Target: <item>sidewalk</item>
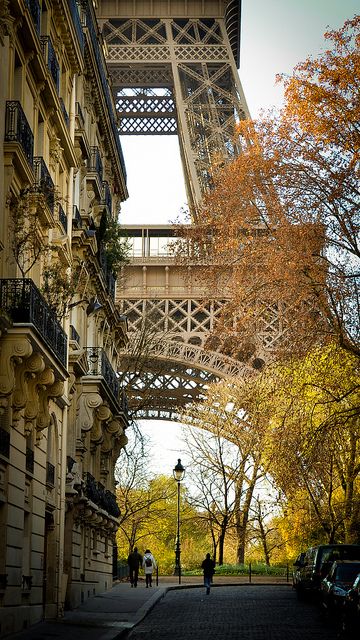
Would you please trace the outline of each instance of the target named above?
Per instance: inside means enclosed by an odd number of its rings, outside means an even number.
[[[158,586],[153,582],[153,588],[146,588],[144,583],[141,579],[137,588],[131,588],[129,582],[118,583],[109,590],[89,599],[85,603],[75,610],[65,612],[64,618],[54,621],[47,621],[39,623],[22,632],[8,636],[9,640],[49,640],[49,638],[64,638],[68,640],[117,640],[123,636],[144,618],[153,607],[166,593],[169,589],[201,587],[203,583],[202,576],[195,577],[182,577],[180,586],[177,577],[160,577]],[[249,584],[248,579],[239,577],[227,578],[218,576],[215,580],[214,586],[229,585]],[[262,579],[253,579],[252,584],[267,584],[277,582]]]

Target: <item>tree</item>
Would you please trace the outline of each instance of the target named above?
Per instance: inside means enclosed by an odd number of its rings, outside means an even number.
[[[276,483],[291,506],[308,513],[307,520],[320,538],[325,536],[330,541],[357,542],[360,538],[359,522],[360,506],[360,491],[359,486],[360,470],[359,392],[358,359],[353,355],[334,345],[317,349],[303,360],[295,359],[292,365],[275,365],[262,374],[253,384],[268,385],[267,404],[271,413],[268,430],[266,452],[267,462]]]
[[[264,435],[261,422],[253,404],[253,423],[244,409],[244,385],[234,380],[212,385],[208,389],[206,398],[200,403],[193,404],[180,416],[183,422],[194,427],[189,433],[188,438],[189,448],[188,455],[193,458],[194,477],[199,492],[192,499],[195,506],[202,514],[209,524],[213,539],[214,551],[219,544],[219,564],[223,563],[223,549],[226,532],[231,525],[235,531],[237,539],[237,562],[244,563],[247,530],[253,495],[258,482],[264,474],[262,463],[262,449]],[[203,428],[209,433],[202,435]]]
[[[82,266],[81,262],[75,260],[71,266],[66,265],[60,260],[56,249],[51,249],[48,253],[49,262],[44,266],[42,273],[42,284],[41,291],[46,301],[60,319],[66,314],[70,301],[78,290],[81,283],[82,271]]]
[[[12,255],[24,279],[32,268],[39,260],[41,256],[46,255],[49,249],[41,231],[36,204],[44,197],[40,194],[34,193],[33,189],[29,187],[21,190],[19,194],[11,193],[8,200],[8,204],[10,213],[10,221],[11,231],[10,235]]]
[[[112,272],[116,277],[121,268],[129,262],[129,256],[130,246],[124,234],[123,229],[115,219],[111,218],[105,214],[103,214],[100,221],[100,225],[98,230],[99,250],[100,254],[104,253],[106,266],[108,270]]]
[[[234,514],[235,504],[235,487],[239,465],[239,451],[224,438],[215,426],[213,432],[207,432],[189,428],[184,431],[187,448],[187,453],[190,459],[190,470],[189,474],[192,482],[196,487],[196,493],[190,493],[189,498],[190,503],[197,511],[199,520],[203,520],[211,535],[213,547],[213,556],[216,561],[218,553],[218,564],[222,565],[224,561],[224,547],[226,534]]]
[[[157,559],[160,571],[164,573],[171,573],[174,568],[174,555],[177,513],[177,487],[172,477],[159,476],[149,473],[149,455],[148,444],[135,424],[130,444],[121,453],[115,474],[118,479],[117,499],[120,510],[120,523],[117,538],[120,555],[125,558],[136,543],[140,549],[150,548]],[[183,487],[181,493],[181,521],[183,566],[195,566],[207,547],[207,536],[195,511],[188,502]]]
[[[120,510],[120,530],[128,545],[128,553],[144,535],[144,525],[149,524],[153,520],[157,504],[166,497],[163,487],[155,491],[151,489],[149,476],[147,468],[149,457],[148,444],[135,423],[132,430],[132,438],[130,442],[121,452],[114,475],[118,481],[118,486],[116,491],[117,499]]]
[[[183,230],[189,244],[179,243],[179,254],[205,263],[204,274],[212,295],[228,296],[218,333],[230,339],[233,354],[242,359],[250,359],[260,353],[305,353],[318,344],[323,345],[333,340],[349,352],[360,355],[359,328],[360,295],[359,288],[360,251],[359,240],[360,209],[359,172],[359,146],[360,138],[358,88],[360,79],[360,53],[359,49],[360,15],[338,31],[325,35],[333,44],[333,49],[296,67],[293,76],[285,81],[287,103],[279,115],[269,115],[256,122],[244,121],[238,127],[240,154],[233,162],[222,168],[214,178],[214,188],[205,199],[196,224]]]
[[[259,495],[254,499],[251,511],[251,517],[249,531],[249,541],[253,544],[258,544],[261,548],[263,557],[267,566],[270,566],[273,552],[281,547],[283,543],[279,535],[276,519],[272,516],[274,508],[274,500],[261,500]]]

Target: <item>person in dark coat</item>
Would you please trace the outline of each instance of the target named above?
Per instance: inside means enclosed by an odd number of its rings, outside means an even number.
[[[211,553],[207,553],[206,556],[205,560],[203,561],[201,566],[203,570],[204,576],[204,585],[206,588],[206,594],[209,595],[210,593],[210,588],[212,580],[213,575],[215,572],[215,564],[214,560],[211,559],[210,554]]]
[[[133,551],[129,554],[127,562],[128,562],[131,587],[137,587],[139,568],[142,563],[142,556],[138,551],[137,547],[134,547]]]

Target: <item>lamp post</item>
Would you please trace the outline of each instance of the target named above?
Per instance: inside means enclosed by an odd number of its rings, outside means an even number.
[[[180,484],[183,479],[185,475],[185,469],[181,463],[181,459],[179,459],[173,470],[173,476],[177,483],[177,533],[175,547],[175,564],[174,575],[179,575],[179,584],[181,584],[181,564],[180,560],[181,556],[180,537]]]

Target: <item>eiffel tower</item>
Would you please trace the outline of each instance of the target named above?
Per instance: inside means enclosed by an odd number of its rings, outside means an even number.
[[[118,114],[120,135],[178,135],[189,209],[194,220],[203,196],[211,187],[211,177],[218,164],[232,160],[239,152],[234,134],[237,122],[250,116],[238,74],[240,42],[241,0],[101,0],[97,13],[105,47],[107,64]],[[137,417],[164,419],[176,418],[178,408],[198,399],[211,381],[226,377],[245,377],[254,373],[254,363],[237,361],[218,350],[212,351],[204,347],[217,319],[224,301],[216,300],[204,304],[202,291],[194,283],[174,262],[166,248],[166,237],[174,235],[167,225],[153,227],[146,224],[125,228],[132,245],[137,249],[119,281],[117,300],[122,313],[127,315],[130,334],[134,341],[146,323],[163,338],[153,345],[140,376],[133,375],[127,390],[131,408],[143,399],[144,387],[151,388],[151,403],[137,412]]]
[[[235,124],[249,115],[237,70],[239,63],[241,0],[103,0],[99,2],[98,17],[105,44],[108,68],[112,81],[114,96],[120,123],[119,134],[134,135],[178,135],[189,207],[194,218],[203,193],[211,186],[211,176],[217,163],[232,159],[239,152],[234,137]]]

